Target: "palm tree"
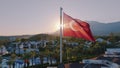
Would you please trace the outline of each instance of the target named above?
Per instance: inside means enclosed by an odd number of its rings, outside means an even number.
[[[16,54],[11,54],[11,59],[6,63],[10,66],[8,67],[11,68],[12,65],[14,66],[12,68],[15,68],[15,64]]]
[[[16,45],[18,46],[19,54],[20,57],[20,46],[21,44]]]
[[[40,53],[39,53],[41,65],[43,65],[43,64],[44,52],[43,50],[40,50]]]
[[[1,52],[0,50],[2,56],[3,54],[3,44],[4,43],[0,42],[0,48]]]
[[[36,56],[36,52],[35,51],[31,51],[30,54],[30,55],[32,59],[32,67],[33,65],[34,57]]]
[[[24,67],[29,67],[29,63],[30,53],[25,53],[21,56],[24,56],[22,57],[24,61]]]
[[[0,54],[0,68],[3,66],[1,65],[2,63],[2,56]]]
[[[49,56],[50,54],[49,47],[46,47],[45,50],[44,55],[45,53],[45,57],[47,58],[47,63],[49,63]]]
[[[15,66],[16,54],[12,53],[14,54],[11,54],[11,58],[10,62],[12,63],[13,67],[14,68],[15,68]]]
[[[68,63],[72,55],[71,54],[72,48],[67,48],[66,53],[67,51],[66,55]]]
[[[6,63],[10,66],[8,67],[11,68],[12,63],[13,64],[12,60],[10,60]]]

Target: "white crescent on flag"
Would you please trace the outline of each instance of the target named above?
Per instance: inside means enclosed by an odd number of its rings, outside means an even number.
[[[74,31],[78,31],[76,28],[75,29],[73,25],[76,23],[74,20],[71,20],[69,24],[70,28]]]
[[[70,28],[74,31],[80,31],[76,28],[75,27],[77,24],[78,23],[73,20],[71,20],[69,24]],[[79,29],[83,29],[83,28],[79,26]]]

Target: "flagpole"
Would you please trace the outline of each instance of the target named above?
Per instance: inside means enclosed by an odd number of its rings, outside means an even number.
[[[62,20],[63,20],[62,17],[62,10],[63,10],[61,6],[60,9],[60,63],[62,63],[62,23],[63,25]]]

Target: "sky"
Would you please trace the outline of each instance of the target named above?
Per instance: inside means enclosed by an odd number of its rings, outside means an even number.
[[[86,21],[96,21],[104,23],[108,23],[113,22],[120,21],[120,0],[0,0],[0,35],[4,36],[17,35],[24,35],[28,34],[30,35],[42,33],[49,33],[54,32],[58,29],[60,13],[60,7],[62,7],[64,12],[69,15],[73,17],[73,18],[77,18]]]

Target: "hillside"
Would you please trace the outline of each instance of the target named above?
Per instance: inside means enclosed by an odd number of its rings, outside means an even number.
[[[110,35],[108,34],[113,33],[115,35],[120,36],[120,22],[115,22],[107,23],[103,23],[95,21],[87,21],[90,25],[91,30],[94,36],[95,35]],[[0,40],[8,40],[16,38],[22,39],[20,38],[26,38],[26,39],[30,38],[30,40],[42,39],[40,38],[45,39],[49,39],[54,37],[52,36],[57,36],[61,33],[60,32],[59,30],[51,34],[44,34],[30,35],[26,35],[12,36],[0,36]]]
[[[88,21],[88,22],[90,25],[90,27],[94,35],[109,35],[110,33],[114,33],[115,35],[119,35],[120,33],[120,29],[119,31],[120,27],[120,22],[116,22],[108,23],[102,23],[94,21]]]
[[[27,39],[33,36],[31,35],[19,35],[17,36],[0,36],[0,40],[13,40],[17,38],[19,39],[23,38]]]
[[[36,34],[38,35],[34,35],[28,39],[31,40],[39,40],[43,39],[44,40],[48,40],[56,38],[57,37],[50,34]]]

